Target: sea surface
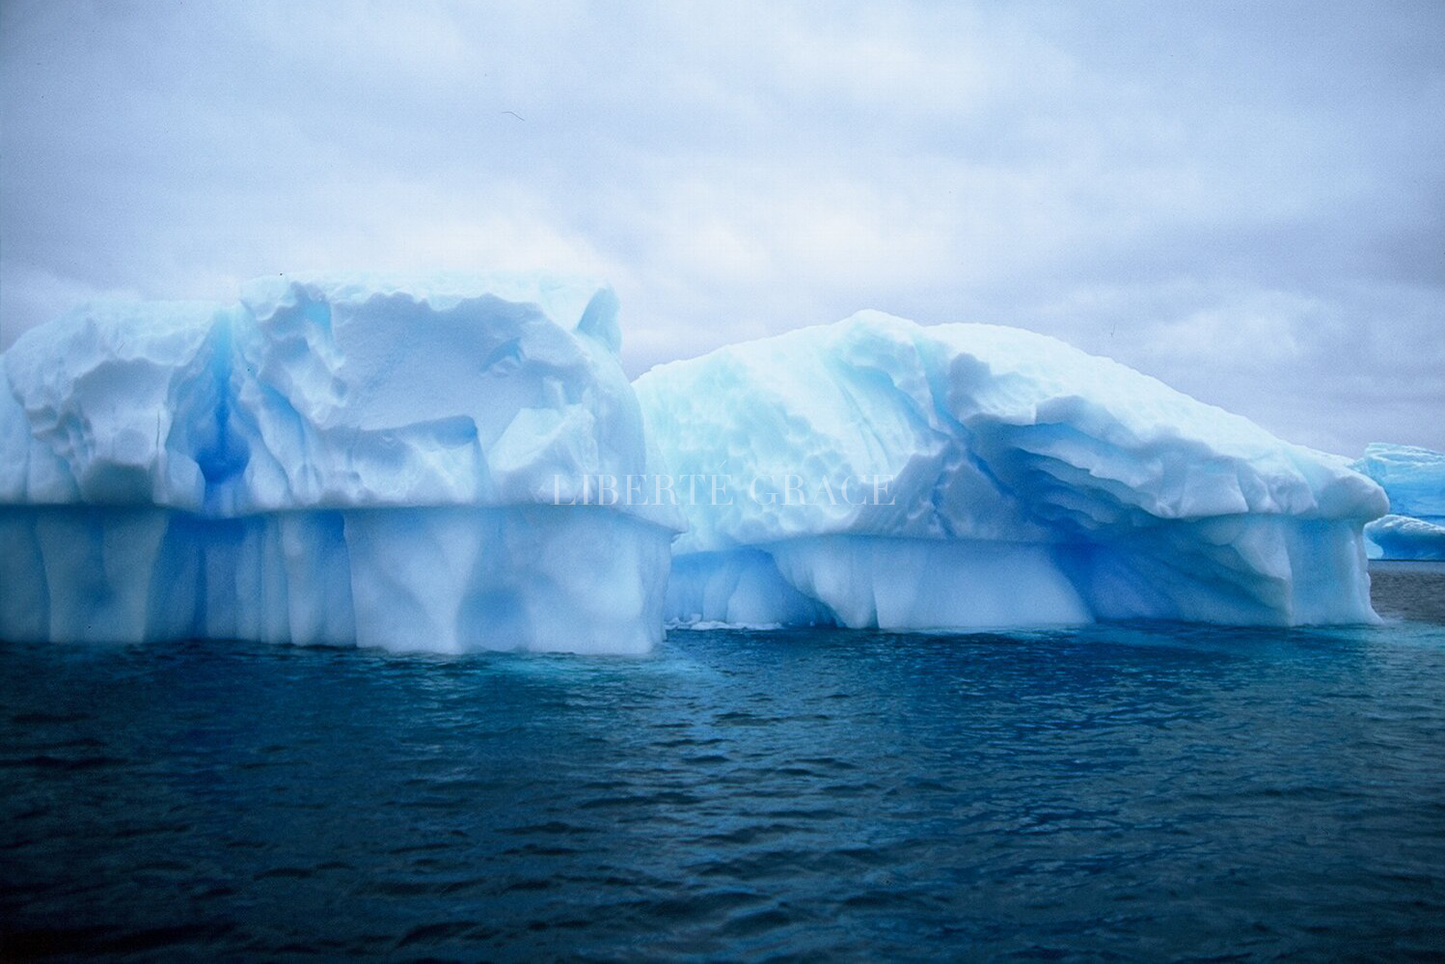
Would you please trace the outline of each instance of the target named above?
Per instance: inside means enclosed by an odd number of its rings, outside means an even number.
[[[0,645],[0,958],[262,959],[729,960],[1091,959],[1108,960],[1438,959],[1445,954],[1445,566],[1403,563],[1374,569],[1382,627],[1274,632],[1148,623],[1022,634],[925,635],[835,631],[675,632],[651,658],[490,655],[451,658],[208,642],[128,647]]]

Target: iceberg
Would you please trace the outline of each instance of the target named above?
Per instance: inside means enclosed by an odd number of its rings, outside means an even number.
[[[1372,621],[1362,526],[1388,509],[1383,489],[1343,460],[1279,441],[1247,420],[1193,400],[1140,373],[1028,331],[982,325],[921,326],[877,311],[661,366],[629,385],[619,365],[618,304],[610,289],[538,275],[443,276],[409,284],[371,276],[266,278],[244,285],[237,303],[108,303],[86,306],[19,338],[0,362],[0,639],[103,642],[205,637],[455,652],[483,649],[642,653],[661,640],[666,625],[829,625],[910,629],[1042,626],[1129,617],[1278,625]],[[1434,491],[1405,485],[1418,509]]]
[[[1366,447],[1364,457],[1353,464],[1355,469],[1378,482],[1388,495],[1390,514],[1365,526],[1368,553],[1371,558],[1420,560],[1445,560],[1445,454],[1420,447],[1373,443]]]
[[[674,481],[704,479],[703,491],[679,498],[689,529],[677,538],[665,612],[673,625],[783,625],[817,623],[902,630],[1032,626],[1137,618],[1271,625],[1372,622],[1362,525],[1386,512],[1385,493],[1343,459],[1280,441],[1249,421],[1188,397],[1139,372],[1029,331],[976,324],[925,326],[870,310],[830,326],[802,329],[657,367],[634,382],[647,431]]]
[[[237,304],[158,303],[90,305],[20,337],[0,361],[0,639],[123,641],[202,637],[434,650],[503,649],[642,652],[660,640],[670,540],[683,523],[677,510],[662,506],[556,506],[555,479],[649,471],[640,410],[618,362],[617,302],[610,290],[538,276],[439,277],[412,287],[373,277],[265,279],[246,285]]]
[[[1434,560],[1445,561],[1445,525],[1409,516],[1390,514],[1368,524],[1365,529],[1367,556],[1372,559],[1428,561]]]

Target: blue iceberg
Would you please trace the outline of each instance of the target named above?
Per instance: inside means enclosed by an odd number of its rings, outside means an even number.
[[[1383,490],[1340,459],[1279,441],[1248,421],[1194,400],[1123,366],[1027,331],[980,325],[923,326],[875,312],[661,366],[629,386],[618,363],[617,301],[608,289],[541,276],[442,277],[405,285],[374,277],[264,279],[245,286],[237,304],[104,304],[85,307],[22,337],[0,360],[0,638],[49,641],[225,638],[459,652],[480,649],[646,652],[672,624],[829,624],[911,630],[1033,626],[1136,617],[1280,625],[1371,621],[1362,526],[1387,510]]]
[[[1385,490],[1390,504],[1390,514],[1366,526],[1367,550],[1371,558],[1414,560],[1445,560],[1445,454],[1420,447],[1372,443],[1353,467],[1377,481]]]

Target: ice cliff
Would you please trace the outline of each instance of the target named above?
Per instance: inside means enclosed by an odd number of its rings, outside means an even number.
[[[800,330],[658,367],[635,382],[646,426],[674,478],[728,479],[722,498],[683,499],[689,530],[677,540],[666,612],[675,623],[787,624],[821,622],[855,627],[912,628],[1034,625],[1136,617],[1278,625],[1372,621],[1361,526],[1386,511],[1384,493],[1340,459],[1280,441],[1245,419],[1205,405],[1133,370],[1028,331],[981,325],[922,326],[881,313],[864,312],[835,325]]]
[[[0,361],[0,639],[125,640],[214,637],[455,651],[479,648],[645,651],[660,638],[669,543],[681,519],[666,507],[567,508],[555,505],[554,479],[648,471],[638,404],[617,362],[617,304],[610,291],[532,276],[433,280],[404,289],[380,279],[268,279],[245,286],[238,304],[110,304],[84,308],[21,337]]]
[[[1419,447],[1373,443],[1366,448],[1364,457],[1354,464],[1354,468],[1372,478],[1385,489],[1390,505],[1390,514],[1366,526],[1367,549],[1371,558],[1427,560],[1445,560],[1445,454]]]

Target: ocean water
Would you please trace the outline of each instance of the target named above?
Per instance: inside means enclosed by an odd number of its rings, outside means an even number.
[[[101,956],[142,960],[314,959],[707,960],[1437,958],[1445,954],[1445,567],[1415,564],[1376,569],[1376,606],[1392,618],[1379,628],[1272,631],[1147,624],[1021,634],[936,635],[825,631],[676,633],[650,658],[394,656],[378,652],[205,643],[136,647],[0,645],[0,959]]]

